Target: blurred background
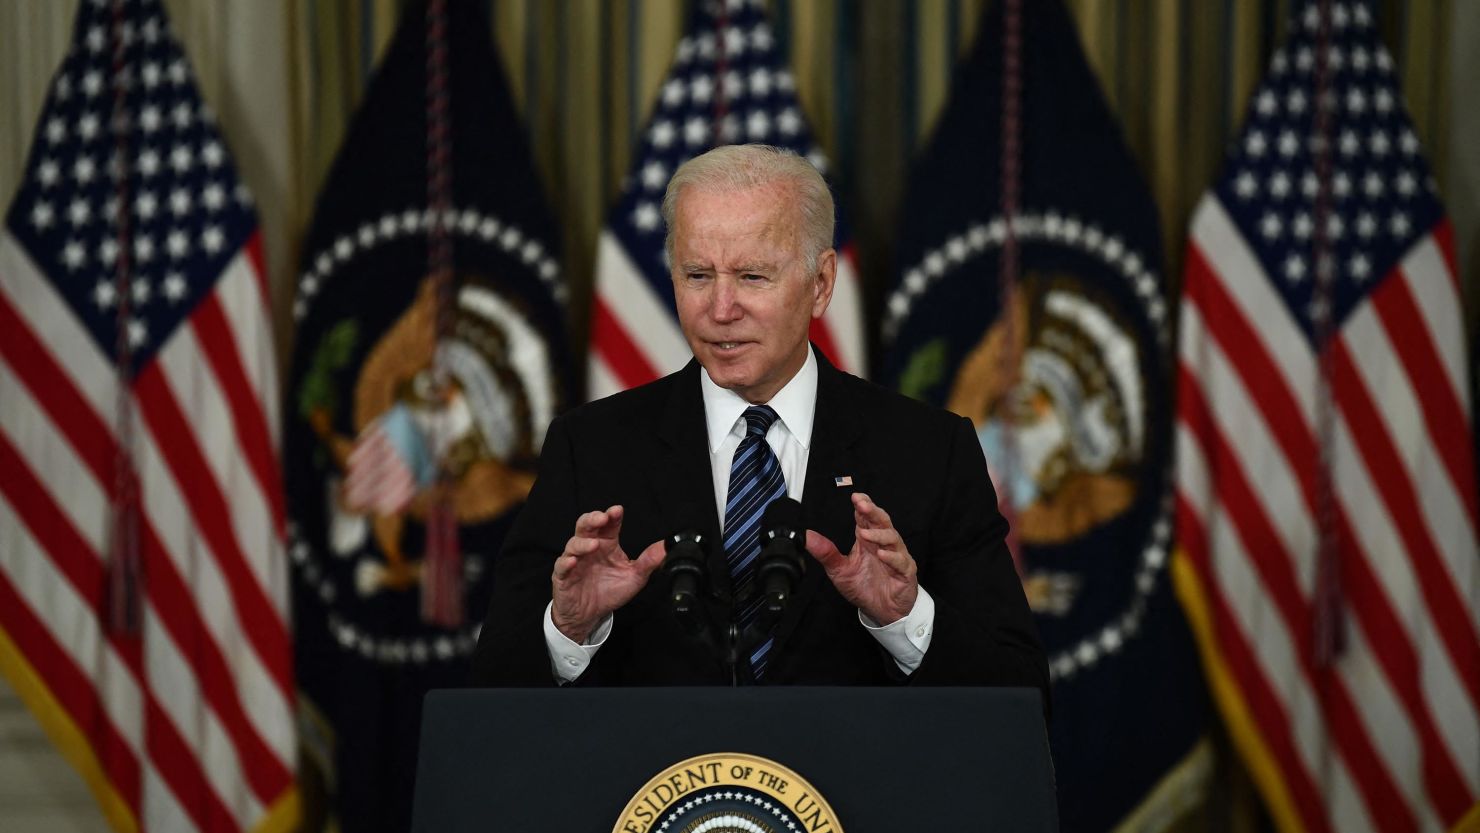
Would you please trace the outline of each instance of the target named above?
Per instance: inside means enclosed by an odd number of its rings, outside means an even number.
[[[204,100],[214,111],[240,180],[255,198],[278,368],[287,383],[302,376],[295,338],[314,318],[293,312],[309,269],[316,210],[328,213],[333,168],[403,18],[406,0],[161,0]],[[922,254],[909,226],[915,173],[952,98],[955,73],[998,8],[995,0],[771,0],[761,5],[813,138],[824,156],[856,258],[865,374],[907,388],[910,372],[883,333],[891,293]],[[561,384],[585,391],[593,329],[599,242],[642,154],[652,149],[648,130],[694,7],[682,0],[452,0],[475,7],[505,76],[516,120],[492,129],[521,131],[561,243],[553,253],[567,290],[558,348],[572,356]],[[1142,181],[1159,218],[1141,249],[1161,259],[1148,267],[1172,300],[1185,280],[1189,225],[1199,201],[1225,175],[1255,94],[1303,7],[1288,0],[1065,0],[1086,63],[1130,157],[1124,172]],[[1474,288],[1480,274],[1480,109],[1467,105],[1480,87],[1480,3],[1475,0],[1382,0],[1371,4],[1372,26],[1392,57],[1398,90],[1452,225],[1464,332],[1475,332]],[[1156,764],[1151,780],[1102,811],[1066,814],[1066,829],[1207,830],[1304,829],[1268,803],[1212,705],[1186,719],[1200,724],[1194,743]],[[24,182],[50,88],[73,41],[78,0],[0,0],[0,193],[9,202]],[[16,694],[0,694],[0,830],[108,830],[86,782],[68,769]],[[309,749],[304,767],[305,829],[365,829],[337,818],[334,752]],[[1453,814],[1452,803],[1434,814],[1418,813],[1418,829],[1449,829],[1475,812]],[[1172,407],[1165,366],[1143,367],[1148,383],[1166,388],[1154,401],[1169,421]],[[1095,748],[1110,767],[1127,749]],[[1029,96],[1053,96],[1056,91],[1030,87]],[[1161,729],[1147,724],[1138,733],[1154,737]]]

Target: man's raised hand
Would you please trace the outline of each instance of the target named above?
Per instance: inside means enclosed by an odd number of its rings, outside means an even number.
[[[552,576],[552,620],[558,630],[574,642],[583,643],[604,618],[631,600],[645,585],[651,575],[663,562],[666,549],[662,539],[647,547],[636,560],[629,559],[618,541],[623,515],[623,506],[615,505],[605,510],[585,513],[576,520],[574,535],[569,540],[562,555],[556,560]]]
[[[806,549],[820,564],[841,595],[879,625],[887,625],[905,617],[913,608],[918,595],[917,567],[902,538],[894,527],[888,514],[865,494],[855,492],[852,496],[855,518],[855,544],[849,555],[843,555],[832,541],[815,531],[807,531]]]

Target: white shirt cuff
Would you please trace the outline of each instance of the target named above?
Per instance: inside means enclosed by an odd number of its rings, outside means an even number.
[[[558,684],[571,683],[584,672],[611,632],[613,616],[609,613],[588,636],[584,643],[576,643],[558,630],[553,622],[553,601],[546,608],[543,628],[553,676]]]
[[[924,588],[919,587],[915,604],[906,616],[892,623],[880,626],[860,610],[858,614],[859,621],[886,650],[904,673],[911,674],[919,667],[929,647],[933,633],[935,607],[933,599]]]

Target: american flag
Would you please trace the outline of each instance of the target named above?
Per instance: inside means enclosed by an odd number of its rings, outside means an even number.
[[[35,134],[25,176],[0,235],[0,665],[69,760],[81,771],[114,828],[150,831],[285,829],[296,823],[292,668],[286,611],[289,590],[276,433],[278,389],[258,226],[250,202],[158,0],[87,0],[79,5],[71,47],[55,77]],[[138,630],[114,627],[105,615],[111,514],[118,493],[121,456],[138,472],[137,549],[142,565]],[[122,327],[131,360],[120,375],[118,328]]]
[[[685,31],[622,192],[599,239],[587,391],[591,400],[645,383],[680,368],[692,355],[679,328],[664,246],[665,229],[659,208],[670,176],[683,162],[720,144],[756,142],[783,147],[806,157],[826,176],[828,163],[814,142],[800,109],[793,76],[785,67],[762,0],[711,0],[693,5]],[[844,235],[839,234],[837,280],[827,314],[812,323],[811,338],[838,368],[861,375],[865,361],[861,298],[853,252]]]
[[[1441,830],[1475,818],[1480,784],[1480,572],[1476,533],[1476,492],[1465,342],[1452,233],[1398,92],[1392,59],[1380,41],[1370,6],[1361,2],[1297,3],[1288,40],[1275,54],[1221,178],[1192,218],[1180,338],[1176,448],[1178,581],[1204,651],[1209,678],[1235,741],[1282,831]],[[1317,638],[1322,540],[1329,542],[1346,643],[1330,662],[1322,661]],[[1331,277],[1329,293],[1318,292],[1315,242],[1322,215]],[[1327,177],[1318,175],[1319,148],[1329,147]],[[1327,353],[1319,349],[1322,316],[1329,316]],[[1317,130],[1320,102],[1328,101],[1326,129]]]

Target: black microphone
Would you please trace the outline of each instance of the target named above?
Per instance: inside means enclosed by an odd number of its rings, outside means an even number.
[[[676,616],[694,633],[704,629],[702,596],[708,577],[707,553],[708,539],[704,534],[691,530],[683,530],[666,539],[666,551],[664,569],[670,580],[669,598]]]
[[[790,497],[781,497],[770,503],[763,514],[761,540],[763,548],[757,563],[757,578],[762,594],[762,605],[758,619],[768,627],[778,619],[783,612],[804,569],[805,528],[802,522],[802,505]]]

